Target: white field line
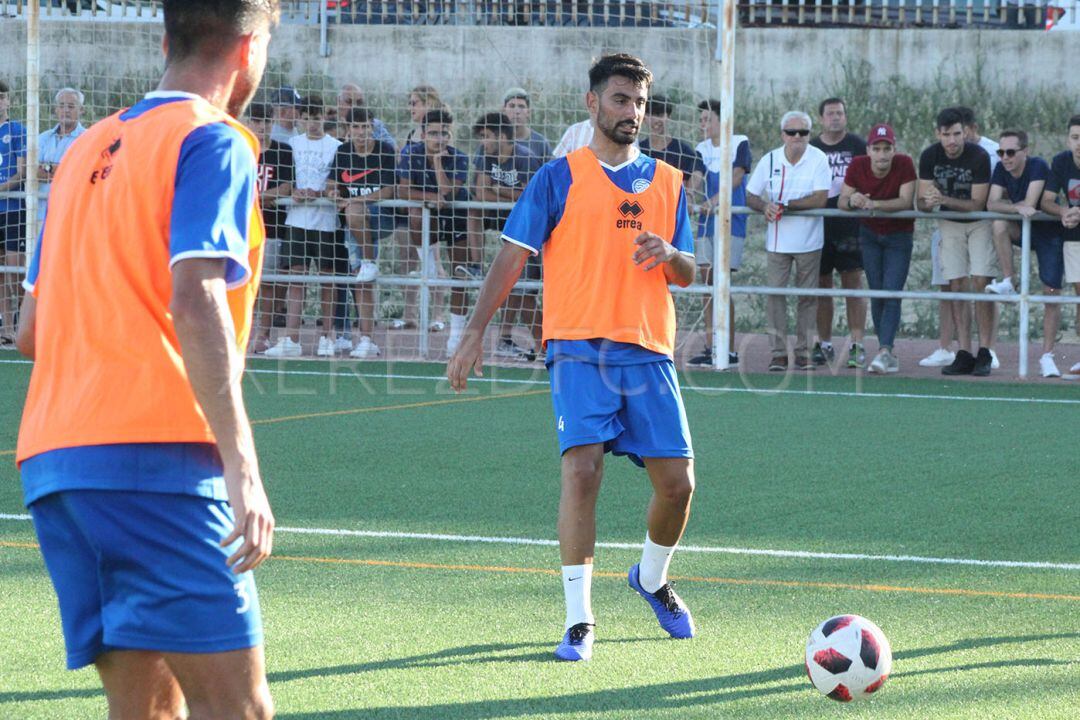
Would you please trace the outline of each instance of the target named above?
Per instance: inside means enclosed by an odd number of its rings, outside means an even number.
[[[752,388],[723,388],[691,386],[683,384],[684,393],[720,394],[733,393],[764,395],[817,396],[864,398],[1013,403],[1017,404],[1080,405],[1080,399],[943,395],[945,394],[892,393]],[[340,379],[370,379],[436,381],[446,382],[445,376],[433,376],[386,373],[364,373],[352,371],[334,372],[249,368],[244,372],[255,375],[264,374],[271,375],[333,377]],[[471,377],[469,383],[510,384],[540,386],[549,386],[548,380]],[[31,364],[24,360],[0,360],[0,364]]]
[[[960,558],[945,558],[903,555],[875,555],[856,553],[834,553],[788,550],[682,545],[679,552],[706,553],[809,559],[866,561],[994,567],[1080,571],[1080,563],[1059,563],[1030,561],[984,560]],[[504,537],[366,530],[278,527],[276,532],[306,535],[435,541],[474,544],[492,544],[557,547],[559,541],[547,539],[512,537]],[[596,547],[609,549],[641,550],[641,543],[598,542]],[[26,521],[31,519],[29,515],[0,514],[0,520]]]

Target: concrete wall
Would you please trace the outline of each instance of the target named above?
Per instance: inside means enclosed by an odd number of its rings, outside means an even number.
[[[329,76],[335,84],[351,79],[376,92],[402,93],[419,82],[431,83],[450,95],[491,95],[477,100],[488,102],[507,85],[524,85],[538,92],[584,90],[584,71],[592,57],[609,50],[624,49],[641,55],[652,65],[662,88],[679,87],[700,96],[718,90],[718,68],[714,65],[715,31],[700,29],[585,29],[446,26],[440,27],[346,26],[331,29],[332,57],[320,58],[318,27],[285,25],[277,30],[272,48],[274,63],[292,83],[306,76]],[[1080,73],[1065,72],[1066,60],[1077,52],[1080,38],[1072,34],[1022,31],[809,29],[742,29],[737,36],[736,76],[738,92],[826,91],[837,74],[838,60],[866,60],[884,83],[889,76],[902,75],[915,86],[953,75],[979,76],[988,89],[1055,85],[1067,93],[1080,96]],[[42,64],[45,87],[92,77],[156,78],[161,66],[159,27],[154,25],[51,21],[42,23]],[[20,21],[0,20],[0,76],[9,78],[25,72],[25,25]]]

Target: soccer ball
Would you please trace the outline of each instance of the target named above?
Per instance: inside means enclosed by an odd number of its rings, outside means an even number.
[[[890,643],[878,626],[865,618],[855,615],[841,615],[826,620],[812,632],[807,642],[805,659],[807,672],[812,684],[823,694],[837,701],[846,702],[867,698],[881,688],[891,671],[892,657]]]

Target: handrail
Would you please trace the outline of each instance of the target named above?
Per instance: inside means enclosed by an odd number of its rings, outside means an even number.
[[[1008,295],[905,290],[899,291],[749,286],[730,286],[730,295],[763,295],[916,299],[921,300],[949,300],[1016,304],[1020,306],[1019,359],[1018,376],[1027,377],[1028,326],[1031,304],[1036,303],[1069,305],[1080,304],[1080,296],[1049,296],[1029,293],[1031,222],[1060,222],[1059,218],[1040,212],[1029,218],[1013,214],[990,212],[921,211],[913,210],[890,212],[852,211],[821,208],[786,212],[786,215],[857,218],[934,220],[1006,220],[1021,223],[1021,286],[1019,292]],[[438,208],[432,203],[394,199],[370,203],[380,207],[422,209],[422,235],[421,269],[419,277],[377,277],[374,284],[395,287],[417,287],[422,289],[420,314],[423,327],[427,325],[429,288],[479,287],[483,281],[436,277],[430,266],[427,249],[430,245],[432,211]],[[490,210],[509,210],[515,206],[512,202],[455,201],[443,204],[444,208]],[[323,275],[304,275],[304,281],[322,284],[354,285],[359,283],[354,277]],[[697,283],[684,288],[672,287],[673,294],[712,295],[713,286]],[[269,273],[262,277],[269,282],[296,282],[296,275]],[[515,286],[524,289],[541,289],[541,281],[519,281]],[[0,274],[23,273],[25,268],[3,265]],[[732,207],[733,214],[761,214],[745,206]],[[307,204],[336,207],[336,202],[322,198]],[[291,198],[281,198],[275,204],[285,207],[295,204]],[[427,338],[421,336],[421,355],[427,357]],[[26,196],[20,192],[0,193],[0,198]],[[724,298],[713,298],[718,302],[725,302]]]

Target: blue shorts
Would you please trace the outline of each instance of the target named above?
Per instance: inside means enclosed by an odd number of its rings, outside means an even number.
[[[1039,275],[1041,281],[1047,287],[1058,290],[1062,290],[1064,278],[1064,265],[1063,242],[1062,238],[1057,236],[1050,236],[1046,237],[1032,237],[1031,246],[1036,255]]]
[[[225,562],[241,541],[226,549],[218,544],[233,528],[233,515],[227,503],[191,495],[103,490],[67,490],[46,495],[30,505],[30,510],[44,559],[57,593],[69,670],[91,664],[99,654],[116,649],[188,653],[214,653],[250,648],[262,643],[261,613],[252,572],[235,576]]]
[[[567,359],[556,359],[549,367],[553,405],[561,453],[575,446],[603,443],[605,452],[627,456],[637,465],[644,466],[643,458],[693,457],[693,449],[674,364],[670,359],[629,365],[603,365]]]

